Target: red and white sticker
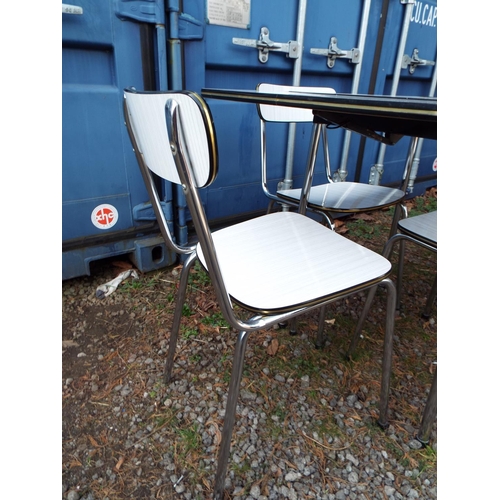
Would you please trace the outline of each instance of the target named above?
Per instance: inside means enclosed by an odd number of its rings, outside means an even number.
[[[113,206],[108,204],[101,204],[94,209],[91,215],[91,220],[95,227],[103,230],[108,229],[112,227],[117,223],[118,219],[118,213],[117,209]]]
[[[435,173],[437,171],[437,156],[433,163],[432,169]]]

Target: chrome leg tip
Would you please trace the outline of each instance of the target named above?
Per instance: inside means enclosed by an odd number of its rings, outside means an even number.
[[[387,420],[381,421],[380,419],[376,421],[378,422],[377,423],[382,430],[387,430],[387,429],[389,426],[389,424]]]

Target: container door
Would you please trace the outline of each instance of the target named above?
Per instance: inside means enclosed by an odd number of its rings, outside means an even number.
[[[63,9],[62,20],[62,184],[63,279],[90,274],[89,265],[91,261],[124,253],[137,252],[137,239],[159,234],[151,213],[141,209],[148,198],[124,123],[123,110],[123,87],[130,86],[145,89],[156,88],[158,66],[154,48],[154,21],[158,16],[152,3],[142,2],[147,5],[141,8],[140,2],[114,2],[110,0],[74,0],[78,4]],[[154,258],[160,266],[172,260],[165,253],[161,242],[155,242],[161,255]],[[141,12],[145,21],[133,19],[128,13]]]

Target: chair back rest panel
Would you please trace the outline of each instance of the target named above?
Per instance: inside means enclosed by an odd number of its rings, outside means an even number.
[[[140,153],[143,157],[148,168],[157,175],[166,180],[176,184],[181,184],[172,154],[168,135],[166,130],[165,111],[166,102],[170,99],[175,99],[181,106],[181,110],[183,126],[190,132],[186,136],[187,147],[189,151],[192,168],[197,187],[205,187],[215,179],[217,168],[215,141],[215,135],[212,127],[207,131],[207,119],[211,125],[208,109],[204,110],[201,105],[201,101],[197,102],[189,93],[164,92],[159,93],[147,92],[137,92],[125,90],[126,107],[131,127]]]
[[[182,185],[201,249],[201,259],[207,267],[220,305],[226,319],[233,327],[240,328],[241,324],[234,314],[230,297],[227,291],[203,205],[199,197],[198,188],[212,181],[217,171],[217,148],[214,128],[209,109],[201,97],[193,93],[149,92],[139,93],[125,90],[125,107],[128,117],[127,123],[135,144],[140,150],[141,159],[151,170],[165,179]],[[150,200],[155,205],[155,197]]]
[[[258,107],[259,115],[262,120],[272,122],[299,123],[313,122],[313,114],[311,109],[259,104]],[[288,86],[265,83],[262,83],[257,86],[258,91],[269,93],[284,94],[290,94],[296,92],[336,94],[334,89],[327,87]]]
[[[216,140],[210,113],[207,106],[195,94],[168,92],[138,92],[133,89],[124,89],[124,112],[126,124],[148,194],[163,236],[168,246],[178,254],[188,254],[194,251],[196,245],[178,245],[163,212],[153,173],[170,182],[180,184],[180,177],[172,153],[166,122],[166,105],[173,100],[181,101],[185,107],[183,115],[187,117],[191,129],[196,131],[197,140],[193,137],[188,138],[190,166],[195,165],[197,170],[196,184],[201,186],[209,184],[216,176],[217,168]]]
[[[282,201],[278,196],[270,191],[267,185],[267,144],[266,122],[283,123],[312,123],[314,116],[311,109],[272,105],[257,105],[261,126],[260,132],[261,140],[261,177],[263,190],[267,197],[276,201]],[[266,83],[260,83],[257,87],[258,91],[279,95],[280,94],[291,94],[295,92],[330,94],[336,94],[334,88],[324,87],[294,86],[281,85]],[[325,171],[327,178],[331,178],[330,165],[326,128],[323,124],[321,137],[323,141],[323,150],[325,166]]]

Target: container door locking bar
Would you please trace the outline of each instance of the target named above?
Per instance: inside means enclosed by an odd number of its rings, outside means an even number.
[[[262,27],[260,31],[260,35],[258,40],[239,38],[233,38],[232,40],[233,44],[244,46],[252,48],[257,48],[259,52],[259,61],[262,63],[267,63],[270,51],[285,52],[288,58],[298,59],[300,49],[298,41],[290,41],[286,43],[273,42],[269,37],[269,29],[266,27]]]
[[[412,74],[414,73],[417,66],[434,66],[436,61],[425,60],[418,57],[419,50],[416,47],[413,52],[411,57],[406,54],[403,56],[402,61],[401,68],[404,69],[408,68],[409,73]]]
[[[328,49],[310,48],[310,54],[325,56],[327,57],[327,65],[329,68],[333,68],[337,58],[347,58],[351,63],[356,64],[360,63],[361,52],[357,47],[347,51],[339,49],[337,43],[337,37],[331,37]]]

